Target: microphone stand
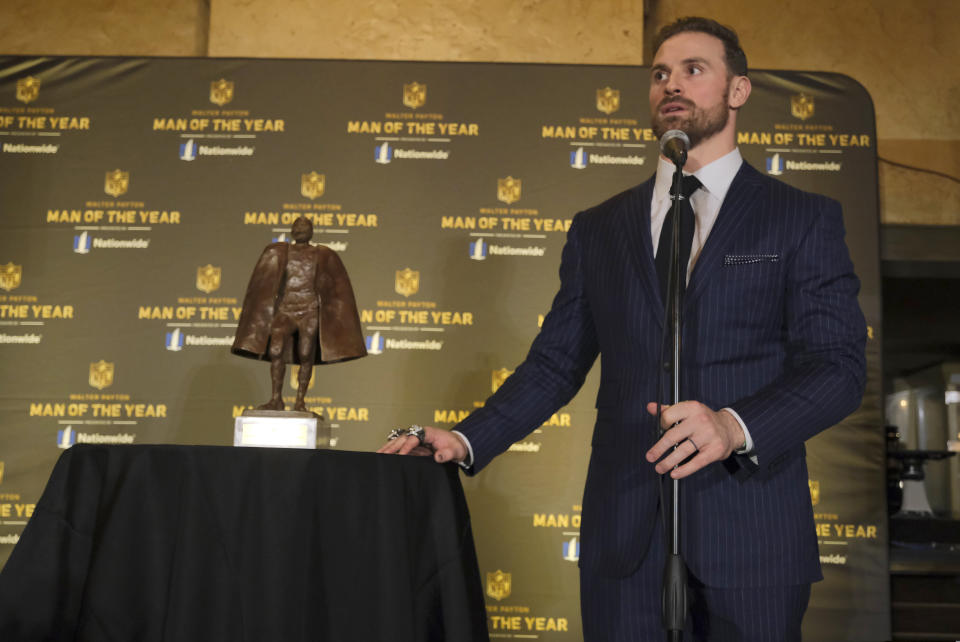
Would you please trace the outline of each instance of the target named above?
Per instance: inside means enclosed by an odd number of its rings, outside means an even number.
[[[670,516],[669,547],[666,553],[662,590],[662,623],[667,635],[668,642],[681,642],[689,609],[687,595],[687,568],[680,551],[680,480],[672,479],[672,495],[669,510],[664,500],[663,483],[662,478],[658,482],[665,527]],[[682,169],[687,157],[685,150],[679,156],[673,178],[672,202],[673,214],[673,229],[667,285],[667,298],[664,319],[669,318],[672,337],[672,353],[669,361],[672,374],[672,388],[671,403],[676,404],[680,399],[680,367],[683,288],[679,278],[680,240],[680,205],[683,198],[681,191]],[[668,328],[665,323],[659,368],[664,364],[663,353]],[[657,428],[660,427],[662,394],[658,394]],[[658,372],[659,387],[662,393],[662,373]]]

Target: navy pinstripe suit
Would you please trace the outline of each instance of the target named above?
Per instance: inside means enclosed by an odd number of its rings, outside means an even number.
[[[839,204],[823,196],[807,193],[765,176],[744,162],[730,187],[713,228],[691,274],[684,304],[682,398],[700,401],[716,410],[729,405],[742,417],[753,438],[759,466],[742,455],[709,465],[684,481],[684,555],[693,574],[708,587],[759,587],[808,583],[822,578],[807,480],[804,441],[850,414],[860,404],[865,380],[865,322],[856,299],[859,285],[848,255]],[[652,444],[655,420],[645,411],[646,403],[655,399],[663,309],[655,268],[650,231],[652,179],[574,217],[560,267],[561,287],[525,361],[486,404],[456,427],[469,438],[474,454],[473,473],[548,418],[575,395],[598,353],[603,356],[590,463],[583,500],[581,568],[606,577],[626,577],[640,566],[657,521],[656,472],[643,456]],[[584,596],[584,620],[590,617],[590,604],[605,597]]]

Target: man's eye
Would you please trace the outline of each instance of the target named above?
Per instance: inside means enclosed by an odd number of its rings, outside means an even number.
[[[658,71],[654,72],[653,77],[654,81],[660,82],[666,79],[668,77],[667,76],[666,72],[662,71]]]
[[[702,69],[700,67],[696,66],[690,66],[688,69],[688,73],[691,75],[697,75],[701,73],[702,73]]]

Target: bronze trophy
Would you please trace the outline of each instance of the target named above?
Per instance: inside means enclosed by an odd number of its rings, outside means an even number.
[[[294,243],[279,242],[268,245],[261,254],[248,284],[234,342],[230,352],[244,357],[270,361],[272,392],[270,399],[255,410],[247,410],[237,420],[237,445],[264,445],[271,433],[274,437],[284,421],[292,426],[297,439],[302,435],[309,443],[309,421],[313,426],[315,435],[318,416],[307,410],[304,400],[314,366],[340,362],[366,356],[366,352],[354,295],[347,272],[336,252],[324,246],[313,246],[309,242],[313,235],[312,222],[302,215],[292,224],[291,233]],[[300,365],[296,400],[292,411],[286,411],[282,396],[284,375],[287,363]],[[240,438],[245,430],[251,438],[246,440]]]

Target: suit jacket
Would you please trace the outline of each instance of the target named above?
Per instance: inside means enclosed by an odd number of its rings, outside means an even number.
[[[718,587],[786,585],[810,582],[821,578],[803,443],[858,408],[865,384],[865,322],[857,301],[859,284],[846,248],[840,205],[824,196],[804,192],[765,176],[744,162],[727,192],[716,222],[691,273],[683,307],[681,399],[701,401],[715,410],[728,406],[737,411],[750,431],[759,465],[738,454],[710,465],[685,479],[682,492],[683,552],[690,570],[705,584]],[[525,360],[484,406],[455,427],[471,440],[474,473],[573,398],[598,354],[602,354],[597,413],[583,503],[580,565],[605,576],[626,577],[638,568],[657,525],[657,474],[643,456],[654,442],[657,421],[645,411],[646,403],[656,400],[658,372],[670,391],[669,374],[657,368],[664,317],[652,251],[650,209],[654,178],[574,217],[562,255],[559,292]]]

